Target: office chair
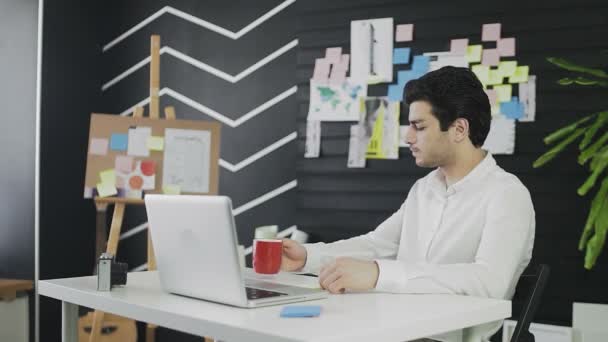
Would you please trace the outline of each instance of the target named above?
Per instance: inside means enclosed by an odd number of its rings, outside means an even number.
[[[534,335],[529,332],[529,327],[540,303],[542,295],[546,286],[550,271],[550,267],[544,264],[538,265],[530,265],[523,273],[518,282],[513,301],[515,307],[521,305],[521,310],[518,317],[513,317],[518,320],[511,337],[510,342],[535,342]]]

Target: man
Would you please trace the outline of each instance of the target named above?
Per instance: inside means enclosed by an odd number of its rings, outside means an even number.
[[[322,243],[301,245],[291,240],[284,240],[282,269],[288,271],[301,270],[318,273],[321,286],[332,293],[372,290],[385,292],[418,294],[441,293],[508,299],[512,297],[518,279],[530,260],[534,241],[535,215],[529,192],[518,178],[499,167],[490,153],[481,148],[489,132],[491,119],[489,100],[476,76],[467,68],[443,67],[407,84],[404,91],[406,102],[409,106],[409,128],[407,139],[417,166],[435,169],[414,184],[399,210],[368,234],[328,244]],[[465,340],[486,341],[500,326],[500,321],[464,331]],[[454,334],[432,338],[444,341],[455,341]]]

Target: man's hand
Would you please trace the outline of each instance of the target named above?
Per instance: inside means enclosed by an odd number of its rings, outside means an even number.
[[[322,288],[326,289],[331,293],[342,293],[347,289],[359,291],[363,291],[375,288],[379,274],[379,269],[376,262],[360,260],[348,257],[339,257],[333,262],[327,265],[322,268],[319,277],[319,281]]]
[[[281,265],[281,270],[291,272],[299,270],[305,265],[307,258],[307,251],[302,245],[297,242],[293,240],[287,239],[283,239],[283,249]]]

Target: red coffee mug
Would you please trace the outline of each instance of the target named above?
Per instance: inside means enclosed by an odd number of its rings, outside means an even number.
[[[282,240],[272,239],[255,239],[253,246],[253,268],[256,273],[265,274],[275,274],[279,272],[282,258]]]

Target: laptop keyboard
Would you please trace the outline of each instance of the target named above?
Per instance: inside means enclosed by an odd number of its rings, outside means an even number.
[[[265,290],[248,287],[246,287],[247,299],[251,300],[274,297],[282,296],[286,296],[287,294],[279,292]]]

